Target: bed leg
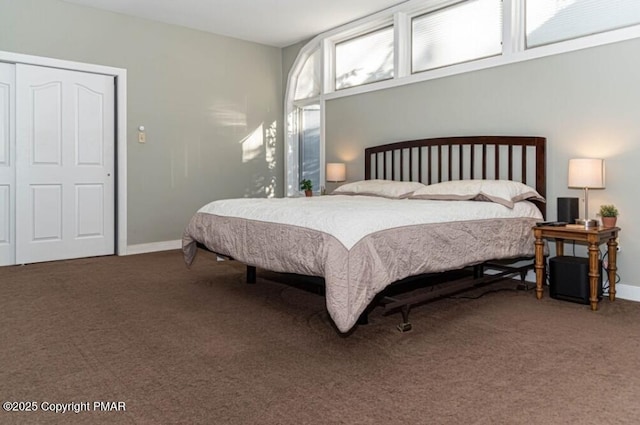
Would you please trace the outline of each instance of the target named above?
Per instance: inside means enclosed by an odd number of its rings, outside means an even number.
[[[246,276],[246,281],[248,284],[252,284],[256,283],[256,267],[254,266],[247,265]]]
[[[520,272],[520,276],[521,282],[517,285],[516,289],[519,290],[523,290],[527,291],[530,289],[529,286],[528,282],[526,280],[527,271],[526,270]]]
[[[484,267],[482,264],[478,264],[473,267],[473,275],[474,279],[478,279],[483,277],[484,275]]]
[[[410,309],[410,305],[406,305],[401,308],[401,312],[403,320],[403,323],[399,324],[396,328],[401,332],[406,332],[411,330],[412,326],[408,319]]]
[[[526,284],[526,280],[527,270],[524,270],[520,272],[520,276],[521,282],[522,284]]]

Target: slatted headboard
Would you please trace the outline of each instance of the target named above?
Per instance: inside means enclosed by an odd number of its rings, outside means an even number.
[[[450,137],[405,141],[365,148],[365,179],[385,179],[403,181],[417,181],[427,184],[453,180],[476,179],[502,179],[518,181],[534,187],[541,196],[546,197],[545,138],[541,137],[501,136],[475,136],[471,137]],[[544,203],[536,204],[546,218],[546,208]]]

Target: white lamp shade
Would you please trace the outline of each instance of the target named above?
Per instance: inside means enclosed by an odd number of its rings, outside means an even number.
[[[346,163],[327,163],[326,170],[326,180],[330,182],[342,182],[346,180]]]
[[[601,189],[605,187],[605,164],[603,159],[582,158],[580,159],[569,159],[568,176],[568,186],[574,188],[592,188]]]

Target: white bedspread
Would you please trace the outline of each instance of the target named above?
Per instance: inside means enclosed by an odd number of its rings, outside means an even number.
[[[498,218],[512,218],[521,217],[543,219],[540,211],[530,202],[517,202],[512,210],[498,203],[474,201],[443,201],[404,199],[390,199],[379,197],[361,196],[331,195],[310,197],[266,199],[245,198],[214,201],[202,207],[198,212],[221,216],[242,218],[267,222],[299,226],[319,231],[331,235],[343,244],[346,249],[350,249],[366,235],[383,230],[414,225]]]
[[[221,200],[210,203],[194,214],[183,234],[183,248],[186,264],[191,265],[196,257],[198,241],[213,252],[233,258],[246,264],[274,271],[325,277],[327,310],[340,331],[347,332],[376,295],[392,283],[409,276],[453,270],[495,259],[507,259],[533,255],[534,241],[531,228],[543,217],[538,209],[528,201],[517,202],[513,209],[491,202],[468,201],[397,200],[364,196],[331,195],[306,198]]]

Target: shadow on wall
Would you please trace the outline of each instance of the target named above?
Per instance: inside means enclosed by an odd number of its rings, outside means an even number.
[[[271,198],[276,196],[277,178],[275,174],[277,166],[276,153],[277,129],[277,122],[273,121],[270,125],[265,127],[264,123],[262,123],[246,137],[239,142],[241,145],[241,160],[243,165],[248,164],[253,173],[251,177],[251,184],[245,191],[244,197],[251,198],[255,198],[264,197]]]

